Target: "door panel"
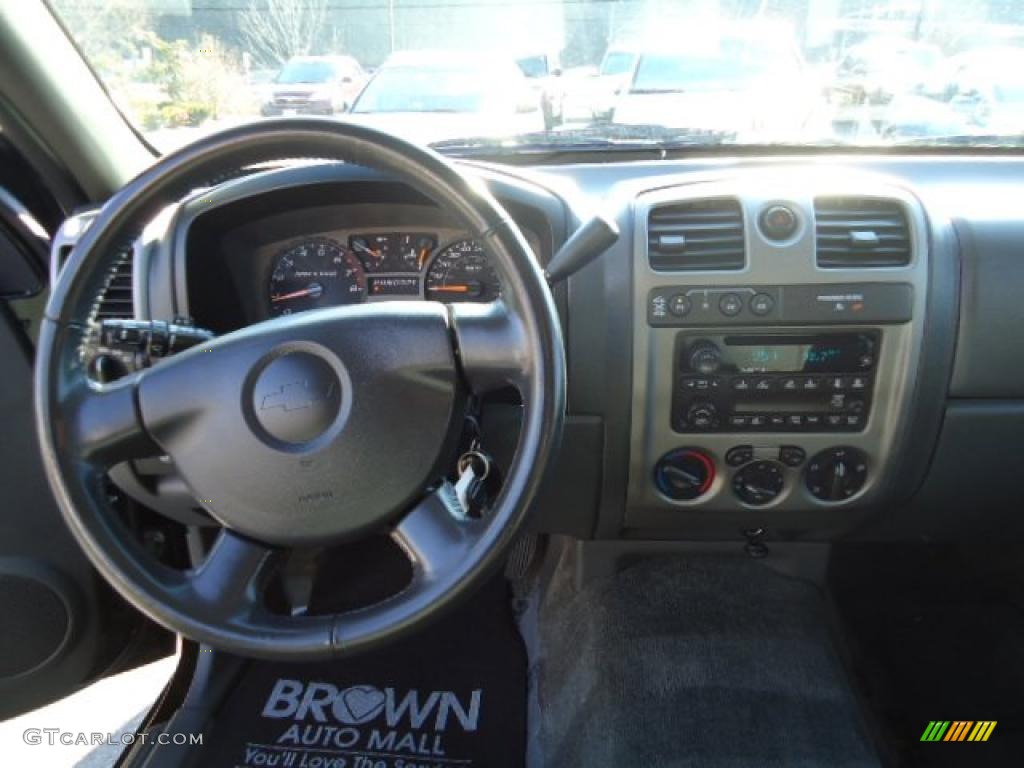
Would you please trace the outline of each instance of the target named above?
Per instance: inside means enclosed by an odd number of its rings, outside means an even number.
[[[153,631],[150,623],[111,591],[90,565],[65,525],[45,478],[35,430],[32,402],[32,346],[25,326],[4,299],[0,298],[0,523],[0,720],[60,698],[112,670],[129,667],[124,650],[142,647],[150,654],[170,650],[169,634]],[[16,276],[25,266],[14,261],[31,257],[36,246],[24,247],[24,234],[1,216],[0,273]],[[45,271],[32,269],[33,274],[45,276]]]

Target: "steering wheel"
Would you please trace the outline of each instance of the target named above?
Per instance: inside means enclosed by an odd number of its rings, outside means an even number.
[[[67,523],[98,571],[137,609],[176,633],[233,653],[270,659],[313,660],[368,650],[415,630],[446,609],[498,566],[520,527],[561,433],[565,399],[565,357],[558,318],[546,280],[515,223],[483,186],[464,176],[441,156],[369,128],[334,120],[290,118],[257,122],[212,135],[163,158],[112,197],[77,245],[48,302],[37,351],[35,387],[36,420],[46,472]],[[375,168],[418,190],[461,222],[488,249],[502,282],[502,298],[488,305],[393,302],[336,307],[280,317],[225,335],[104,386],[91,380],[80,356],[90,310],[108,274],[116,243],[205,180],[258,163],[297,155]],[[411,560],[412,579],[405,590],[373,606],[335,615],[282,615],[267,608],[267,589],[277,561],[292,548],[356,540],[386,530]],[[168,567],[144,550],[108,506],[104,473],[127,459],[168,454],[197,500],[222,527],[204,562],[187,571]],[[448,482],[437,483],[453,461],[466,396],[512,385],[523,402],[520,435],[500,492],[484,516],[465,516]]]

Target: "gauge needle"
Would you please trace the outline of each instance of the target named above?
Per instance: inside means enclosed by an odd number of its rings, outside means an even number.
[[[271,301],[275,303],[282,301],[290,300],[308,296],[317,297],[323,293],[323,286],[318,283],[314,283],[306,288],[291,292],[286,294],[276,295],[271,297]]]
[[[429,249],[424,248],[421,252],[419,256],[418,263],[418,268],[422,270],[425,263],[429,254]]]
[[[375,258],[379,260],[381,257],[380,253],[360,243],[355,243],[354,246],[356,249],[368,254]]]
[[[449,285],[439,286],[429,289],[433,292],[467,293],[470,291],[470,286],[465,284],[453,284]]]

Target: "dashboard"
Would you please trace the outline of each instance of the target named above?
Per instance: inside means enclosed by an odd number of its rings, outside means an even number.
[[[1015,473],[1024,467],[1024,365],[1018,340],[1024,264],[1018,257],[1024,222],[1013,206],[1024,165],[1021,159],[840,157],[725,158],[514,168],[464,164],[509,210],[542,265],[595,208],[616,221],[623,235],[597,259],[553,289],[563,326],[568,363],[568,409],[563,447],[534,512],[535,528],[587,538],[737,539],[761,528],[779,540],[821,540],[863,532],[893,537],[997,535],[1023,526],[1012,512],[1017,494]],[[174,206],[142,235],[131,252],[134,315],[144,319],[187,319],[220,334],[287,313],[353,302],[406,300],[491,301],[501,293],[501,277],[466,230],[413,190],[356,166],[284,167],[197,192]],[[495,454],[504,435],[515,443],[515,404],[491,420]]]

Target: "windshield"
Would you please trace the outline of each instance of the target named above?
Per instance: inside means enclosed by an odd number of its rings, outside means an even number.
[[[120,109],[159,151],[168,151],[208,133],[251,120],[312,115],[363,122],[454,155],[617,150],[645,147],[690,149],[704,145],[863,146],[936,145],[993,147],[1022,145],[1024,135],[1024,0],[833,0],[829,2],[728,0],[497,0],[344,2],[323,0],[47,0]]]

